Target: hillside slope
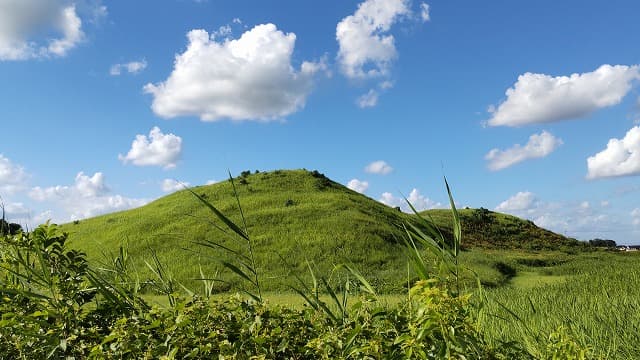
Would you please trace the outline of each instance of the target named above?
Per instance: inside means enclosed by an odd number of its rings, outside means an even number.
[[[397,289],[405,283],[406,265],[402,252],[395,240],[404,234],[396,225],[408,221],[411,217],[330,180],[320,173],[303,170],[258,173],[236,178],[235,182],[250,234],[255,242],[255,253],[259,268],[265,276],[265,287],[279,291],[291,282],[290,270],[303,275],[308,273],[306,260],[313,261],[325,272],[337,263],[353,263],[382,289]],[[121,244],[128,243],[129,254],[143,273],[147,270],[144,259],[150,262],[151,248],[156,251],[161,261],[173,272],[174,276],[193,288],[199,288],[198,282],[187,280],[200,277],[199,270],[201,265],[205,276],[219,275],[231,281],[238,280],[232,276],[227,276],[214,258],[224,257],[224,253],[194,244],[209,239],[233,246],[235,240],[216,229],[212,223],[221,224],[189,191],[179,191],[157,200],[143,207],[63,225],[63,230],[69,232],[72,244],[84,251],[94,260],[104,259],[103,254],[115,253]],[[195,187],[194,191],[204,197],[237,223],[242,223],[230,183],[226,181],[212,185]],[[292,267],[288,271],[282,259]]]
[[[414,220],[414,215],[405,214],[332,181],[316,171],[296,170],[277,171],[249,174],[234,179],[247,223],[248,231],[255,243],[254,251],[265,289],[282,291],[294,282],[292,273],[308,278],[307,260],[317,264],[321,273],[328,274],[335,264],[352,263],[381,291],[396,291],[405,285],[407,265],[400,243],[404,233],[399,225]],[[218,260],[229,260],[222,251],[195,244],[209,239],[246,252],[247,248],[235,238],[215,228],[221,224],[190,191],[183,190],[166,196],[139,208],[62,225],[63,230],[69,233],[72,245],[86,252],[92,261],[103,261],[113,257],[121,245],[125,244],[142,280],[151,275],[145,262],[152,263],[152,249],[175,278],[191,289],[200,290],[200,268],[206,277],[218,277],[228,280],[231,284],[216,283],[217,290],[238,289],[239,279],[221,266]],[[460,209],[463,226],[463,244],[465,248],[480,247],[501,248],[553,249],[572,244],[570,240],[512,216],[489,212],[480,225],[474,218],[478,210]],[[205,198],[239,225],[242,221],[230,182],[225,181],[213,185],[194,187],[193,191]],[[431,217],[446,233],[450,231],[450,210],[430,210],[424,213]],[[491,262],[483,265],[489,278],[498,276]]]
[[[537,226],[533,222],[510,215],[491,211],[483,208],[476,209],[467,208],[458,210],[462,226],[463,237],[462,242],[463,247],[470,248],[511,249],[540,250],[559,250],[578,247],[585,245],[580,242]],[[432,220],[444,233],[451,233],[452,214],[450,210],[437,209],[420,212],[422,216]]]

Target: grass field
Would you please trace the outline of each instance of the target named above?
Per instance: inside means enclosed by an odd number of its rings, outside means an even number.
[[[334,265],[345,263],[356,265],[377,290],[383,293],[399,292],[406,288],[407,279],[403,240],[406,234],[402,226],[414,221],[414,215],[402,213],[330,180],[320,173],[303,170],[284,170],[269,172],[246,174],[234,180],[246,223],[247,232],[253,241],[256,267],[263,274],[262,285],[265,291],[288,291],[294,273],[309,280],[307,261],[312,261],[322,273],[329,273]],[[140,208],[62,225],[62,229],[69,233],[72,246],[87,253],[91,262],[100,262],[115,257],[120,246],[125,246],[142,280],[152,275],[146,264],[152,261],[152,250],[174,278],[188,288],[197,291],[201,286],[196,277],[219,277],[228,283],[215,283],[215,291],[240,290],[242,282],[223,268],[219,261],[233,260],[224,250],[198,245],[209,240],[246,254],[248,248],[237,237],[217,230],[221,224],[193,194],[185,190],[168,195]],[[507,249],[559,249],[576,252],[578,242],[537,227],[531,223],[509,215],[463,208],[460,212],[463,226],[462,246],[466,248]],[[194,192],[213,204],[238,225],[243,223],[231,183],[227,182],[192,188]],[[472,252],[464,252],[461,258],[478,272],[483,283],[488,286],[498,286],[509,278],[508,268],[498,268],[493,257],[474,257]],[[433,219],[448,237],[451,232],[451,216],[448,210],[429,210],[423,214]]]
[[[555,251],[539,251],[474,249],[462,253],[462,263],[479,273],[485,283],[484,290],[486,297],[480,318],[480,326],[489,341],[498,344],[508,341],[524,344],[531,353],[542,354],[548,341],[547,336],[562,324],[583,346],[591,348],[597,358],[610,359],[631,359],[640,358],[640,351],[636,345],[640,340],[640,336],[635,329],[640,329],[640,253],[629,253],[609,251],[597,251],[572,254]],[[306,306],[304,298],[292,292],[265,292],[264,297],[267,304],[274,306],[287,306],[300,309]],[[380,302],[385,306],[395,306],[407,300],[406,292],[380,295]],[[147,295],[149,302],[167,306],[167,297]],[[480,300],[471,280],[467,281],[468,291],[475,293],[475,299]],[[230,294],[217,294],[213,299],[222,299]],[[329,295],[324,294],[321,298],[330,304]],[[357,296],[351,296],[349,302],[357,302]],[[504,264],[499,271],[495,264]]]
[[[488,302],[482,318],[482,325],[490,339],[511,340],[528,344],[532,349],[548,341],[544,337],[552,330],[563,324],[582,345],[591,347],[596,355],[605,359],[640,359],[640,350],[637,345],[640,340],[638,330],[640,326],[640,254],[634,253],[600,252],[560,257],[558,264],[535,267],[521,267],[515,277],[505,286],[488,290]],[[505,308],[515,313],[520,320],[516,320]]]
[[[391,314],[405,307],[409,283],[438,274],[438,257],[425,249],[419,251],[431,273],[420,275],[409,269],[402,225],[414,223],[417,219],[349,190],[316,172],[296,170],[242,175],[235,179],[238,198],[229,182],[193,188],[193,193],[180,191],[140,208],[63,225],[61,229],[70,234],[71,246],[86,252],[93,268],[113,268],[121,246],[131,266],[126,270],[131,279],[156,279],[156,290],[169,284],[171,291],[159,296],[152,285],[141,292],[145,301],[174,314],[176,292],[186,294],[188,289],[200,294],[212,292],[211,300],[215,307],[246,286],[247,282],[220,262],[252,261],[244,270],[255,271],[267,307],[288,308],[303,311],[309,307],[308,300],[293,292],[291,285],[301,286],[296,277],[312,288],[311,266],[316,276],[325,277],[334,290],[346,294],[341,304],[358,304],[360,280],[344,271],[333,273],[336,265],[346,264],[356,269],[380,293],[375,304]],[[460,274],[462,294],[471,294],[478,328],[490,348],[499,349],[511,342],[537,358],[547,358],[554,346],[570,346],[559,353],[575,353],[587,348],[591,358],[618,359],[640,358],[636,345],[640,341],[636,329],[640,328],[640,255],[598,250],[511,216],[480,209],[460,209],[463,249],[456,258],[463,270]],[[196,197],[212,203],[250,235],[250,241],[238,240]],[[421,214],[434,221],[449,242],[453,235],[451,211],[431,210]],[[330,311],[346,313],[346,308],[329,295],[325,288],[318,300],[330,304]],[[557,329],[566,329],[567,339],[555,341]],[[206,284],[197,278],[216,278],[225,281]]]

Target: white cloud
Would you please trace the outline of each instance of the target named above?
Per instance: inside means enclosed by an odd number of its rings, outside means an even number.
[[[421,19],[425,22],[430,21],[430,6],[424,2],[420,4],[420,8],[421,12],[420,11]]]
[[[354,178],[354,179],[350,180],[347,185],[348,188],[357,192],[362,193],[366,192],[370,184],[366,181],[362,181]]]
[[[16,219],[27,219],[30,215],[30,210],[21,202],[17,202],[11,203],[6,204],[4,208],[5,212],[5,216],[7,220],[12,222],[16,222],[15,218]]]
[[[55,199],[62,199],[66,197],[93,198],[101,196],[109,192],[109,188],[105,184],[105,179],[103,173],[97,171],[92,177],[86,176],[83,172],[79,172],[75,178],[75,182],[73,186],[56,186],[45,188],[35,187],[30,191],[29,196],[36,201],[45,201]]]
[[[587,177],[589,179],[635,175],[640,174],[640,126],[635,126],[628,131],[623,139],[619,139],[613,138],[609,140],[606,149],[588,158],[587,163],[588,170]]]
[[[523,146],[517,144],[507,150],[492,149],[485,157],[488,162],[489,169],[495,171],[503,169],[524,161],[529,159],[540,158],[544,157],[550,154],[562,144],[562,140],[545,131],[541,133],[531,135],[527,143]]]
[[[359,107],[362,108],[375,107],[377,104],[379,95],[377,91],[371,88],[368,92],[362,95],[358,98],[356,102]]]
[[[378,160],[380,161],[375,161],[369,164],[365,167],[365,172],[374,174],[378,174],[385,175],[390,173],[393,169],[391,166],[384,161],[382,160]]]
[[[387,80],[379,83],[379,85],[380,89],[385,90],[391,89],[394,85],[392,81]]]
[[[13,194],[21,190],[25,189],[27,185],[27,181],[29,177],[23,167],[13,164],[10,159],[7,158],[0,154],[0,196]]]
[[[206,185],[210,185],[218,183],[219,181],[212,179],[208,180],[207,180],[205,184]]]
[[[494,210],[506,213],[533,221],[536,225],[564,235],[582,239],[621,237],[625,235],[623,228],[629,228],[629,222],[625,223],[619,216],[611,212],[616,210],[605,206],[595,207],[588,201],[572,201],[552,202],[541,200],[533,193],[527,191],[520,192],[501,203]]]
[[[227,39],[219,41],[205,30],[191,30],[188,34],[189,43],[185,52],[176,56],[173,71],[166,81],[155,84],[146,84],[144,91],[154,96],[152,109],[158,115],[167,119],[179,116],[197,116],[204,121],[215,121],[223,119],[242,120],[261,120],[266,121],[282,118],[303,108],[307,97],[312,88],[314,74],[323,66],[309,62],[303,62],[299,71],[291,63],[296,37],[293,33],[286,34],[279,30],[272,24],[257,25],[237,39]]]
[[[125,157],[121,154],[117,157],[124,163],[132,162],[136,166],[161,166],[167,169],[175,168],[177,162],[181,156],[182,148],[182,138],[173,134],[163,134],[157,126],[151,129],[148,137],[144,135],[136,135],[136,139],[132,143],[131,148]]]
[[[555,77],[543,74],[527,73],[520,75],[514,86],[506,91],[507,99],[498,106],[488,108],[493,115],[487,124],[491,126],[520,126],[528,124],[551,122],[579,118],[587,115],[599,109],[619,104],[627,93],[631,90],[633,81],[640,78],[640,69],[638,65],[630,66],[619,65],[613,66],[604,64],[592,72]]]
[[[110,190],[106,184],[104,175],[100,172],[96,172],[93,176],[89,177],[80,171],[75,177],[75,181],[73,185],[61,185],[44,188],[40,187],[33,187],[28,195],[34,200],[41,202],[49,202],[59,207],[63,210],[64,214],[60,214],[54,215],[53,212],[49,213],[50,217],[55,221],[67,221],[91,217],[110,212],[128,209],[144,205],[148,201],[143,199],[135,199],[124,197],[120,195],[109,195]]]
[[[162,182],[161,187],[164,192],[173,192],[178,191],[186,189],[184,188],[190,186],[190,183],[186,182],[180,182],[176,180],[172,179],[164,179]]]
[[[640,208],[636,208],[632,210],[630,214],[632,218],[632,224],[637,226],[640,225]]]
[[[440,203],[432,200],[424,196],[420,193],[418,189],[414,188],[406,199],[417,211],[421,211],[429,209],[437,208],[441,208],[444,206]],[[391,207],[399,207],[402,211],[410,213],[413,212],[410,207],[407,203],[404,198],[394,196],[388,192],[384,192],[378,201]]]
[[[0,1],[0,60],[24,60],[36,58],[59,57],[65,56],[69,51],[77,46],[85,37],[82,27],[82,21],[78,13],[76,3],[69,0],[21,0],[19,1]],[[106,13],[106,7],[102,6],[98,0],[87,5],[89,14],[94,16]],[[40,34],[51,34],[52,37],[45,38]]]
[[[138,61],[134,61],[126,63],[116,64],[112,65],[110,69],[110,75],[115,76],[121,75],[122,71],[126,71],[131,74],[136,74],[142,71],[147,67],[147,63],[145,59]]]
[[[533,209],[537,202],[536,195],[530,192],[526,191],[524,192],[520,192],[499,204],[495,209],[496,211],[503,212],[514,212],[525,211]]]
[[[336,26],[336,38],[339,44],[338,60],[342,73],[349,78],[365,78],[387,75],[392,61],[396,59],[397,53],[394,43],[394,37],[389,32],[393,24],[403,17],[411,14],[410,5],[410,0],[366,0],[359,5],[355,13],[344,18]]]

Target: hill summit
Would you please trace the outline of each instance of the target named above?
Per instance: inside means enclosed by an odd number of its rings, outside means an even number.
[[[405,232],[400,225],[415,221],[415,215],[403,213],[333,181],[317,171],[297,170],[277,170],[269,172],[244,173],[234,179],[247,230],[255,245],[253,249],[259,269],[266,277],[266,289],[281,290],[290,285],[292,273],[306,274],[310,263],[317,265],[320,271],[329,272],[338,263],[354,264],[378,288],[390,290],[406,285],[406,261],[401,246]],[[184,190],[168,195],[139,208],[101,216],[63,225],[63,230],[69,233],[72,245],[86,252],[91,260],[103,261],[125,244],[136,269],[145,274],[152,249],[174,277],[193,289],[201,285],[196,279],[202,277],[221,277],[230,282],[216,284],[222,291],[237,285],[233,276],[225,274],[218,261],[229,255],[197,244],[210,240],[243,251],[247,250],[238,239],[216,228],[221,225],[191,192]],[[464,228],[463,247],[553,248],[572,244],[571,240],[539,228],[531,223],[508,215],[471,209],[460,210]],[[205,199],[238,224],[243,221],[230,181],[210,185],[193,187],[193,191]],[[424,213],[446,232],[450,225],[450,212],[446,210],[430,210]]]

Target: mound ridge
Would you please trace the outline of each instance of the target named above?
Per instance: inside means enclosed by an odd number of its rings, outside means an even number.
[[[308,275],[308,262],[317,265],[320,272],[329,273],[334,265],[342,263],[352,264],[381,291],[396,291],[406,285],[406,261],[401,246],[404,231],[400,225],[415,220],[414,215],[406,214],[347,188],[316,171],[298,170],[278,170],[251,174],[247,172],[234,179],[249,233],[254,241],[254,252],[265,290],[284,291],[293,282],[291,274]],[[184,189],[160,198],[142,207],[62,225],[62,229],[69,233],[71,245],[85,252],[92,261],[107,261],[116,254],[120,246],[125,246],[141,280],[150,275],[146,262],[151,263],[151,248],[174,277],[188,288],[198,290],[202,286],[200,270],[207,277],[223,278],[229,283],[216,283],[216,291],[240,288],[239,279],[222,268],[219,262],[227,254],[196,244],[209,239],[246,252],[246,247],[235,238],[215,228],[221,225],[193,194]],[[461,212],[464,234],[463,245],[467,248],[477,247],[546,248],[570,244],[570,240],[542,229],[517,218],[492,212],[488,215],[491,220],[479,226],[472,218],[477,210],[464,208]],[[242,221],[230,181],[194,187],[193,191],[205,198],[239,225]],[[446,210],[430,210],[422,214],[430,216],[446,233],[450,227],[450,212]]]

